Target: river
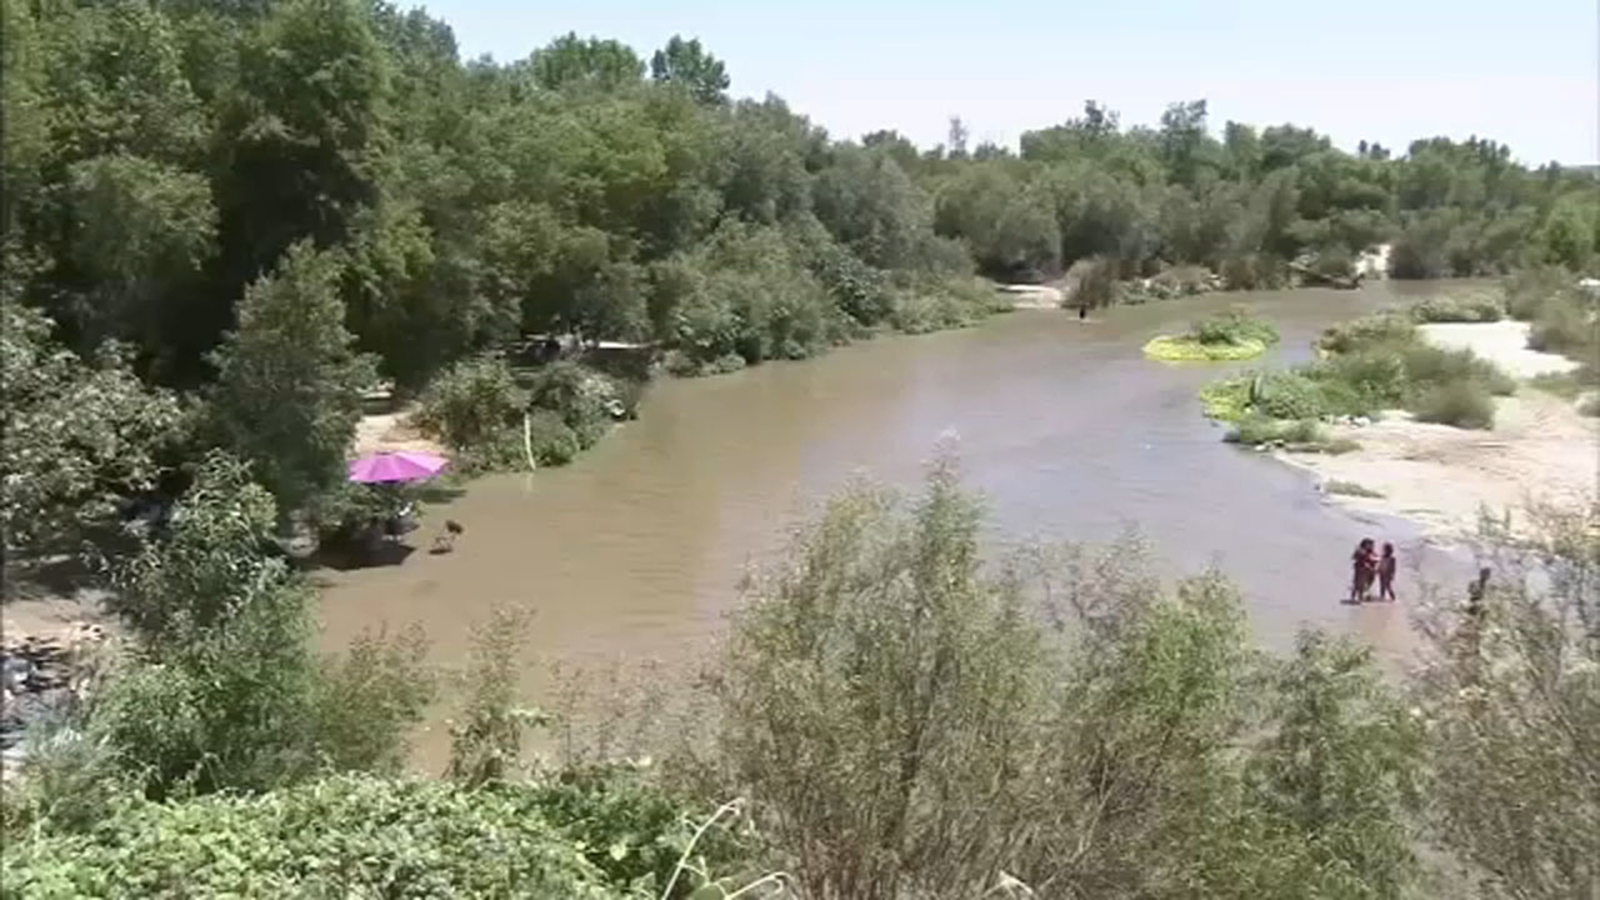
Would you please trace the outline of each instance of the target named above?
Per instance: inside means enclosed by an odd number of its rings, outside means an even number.
[[[740,572],[782,548],[787,530],[856,471],[913,489],[941,434],[955,432],[965,479],[986,499],[991,546],[1032,539],[1106,540],[1135,524],[1178,572],[1217,562],[1242,588],[1259,642],[1283,650],[1305,623],[1363,636],[1394,660],[1410,645],[1405,604],[1345,607],[1349,551],[1364,535],[1393,540],[1426,577],[1458,578],[1463,562],[1418,543],[1416,531],[1401,521],[1363,521],[1321,500],[1308,476],[1261,455],[1222,444],[1220,427],[1200,416],[1196,388],[1229,370],[1304,360],[1322,328],[1376,308],[1448,289],[1449,285],[1378,281],[1354,292],[1312,289],[1218,295],[1102,311],[1083,324],[1069,311],[1020,310],[967,330],[863,342],[812,361],[769,364],[726,376],[656,382],[639,415],[569,467],[479,479],[410,535],[422,549],[445,516],[466,528],[451,554],[414,553],[400,565],[320,573],[325,646],[339,647],[365,628],[420,623],[428,633],[435,663],[458,666],[467,654],[469,628],[497,604],[531,604],[536,610],[528,651],[539,659],[598,665],[646,659],[683,660],[707,647],[733,602]],[[1150,336],[1183,330],[1193,318],[1239,302],[1277,323],[1284,339],[1265,359],[1238,364],[1170,365],[1143,360],[1139,349]],[[445,744],[435,729],[420,748],[430,770],[443,760]],[[1412,575],[1402,562],[1402,602]]]

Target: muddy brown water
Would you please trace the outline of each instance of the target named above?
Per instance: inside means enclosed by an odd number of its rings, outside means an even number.
[[[1405,605],[1344,607],[1350,549],[1364,535],[1394,540],[1427,577],[1465,581],[1465,561],[1421,544],[1414,529],[1399,520],[1362,519],[1322,501],[1309,476],[1262,455],[1222,444],[1220,428],[1201,416],[1195,392],[1204,382],[1232,370],[1306,360],[1312,339],[1329,324],[1396,302],[1449,290],[1450,285],[1379,282],[1353,292],[1312,289],[1212,296],[1101,311],[1084,324],[1068,311],[1020,310],[969,330],[865,342],[806,362],[770,364],[718,378],[660,381],[650,390],[639,415],[569,467],[485,478],[430,516],[410,538],[419,549],[397,566],[320,572],[325,646],[335,649],[366,628],[420,623],[429,635],[434,663],[455,668],[466,659],[469,629],[497,604],[527,604],[537,610],[527,651],[538,659],[587,666],[685,660],[708,647],[735,602],[740,573],[781,549],[789,529],[857,473],[913,489],[942,434],[955,432],[965,480],[983,495],[990,517],[986,538],[994,548],[1024,540],[1107,540],[1136,525],[1178,572],[1217,563],[1241,586],[1260,643],[1285,650],[1302,624],[1362,635],[1393,659],[1411,645]],[[1265,359],[1236,364],[1161,364],[1140,357],[1144,341],[1232,303],[1243,303],[1277,323],[1284,339]],[[426,553],[432,533],[447,516],[466,527],[452,554]],[[435,726],[420,741],[421,765],[438,770],[448,743]]]

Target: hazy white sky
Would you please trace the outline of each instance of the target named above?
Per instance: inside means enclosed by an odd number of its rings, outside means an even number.
[[[1314,127],[1348,148],[1364,137],[1402,151],[1413,138],[1437,135],[1494,137],[1527,162],[1596,163],[1600,155],[1600,0],[1352,0],[1323,3],[1288,0],[1143,0],[1139,2],[1028,2],[1024,0],[771,3],[729,0],[528,2],[516,0],[431,0],[427,9],[453,26],[464,59],[487,53],[502,61],[518,59],[566,31],[622,40],[645,57],[675,33],[698,38],[727,64],[736,96],[761,96],[771,90],[840,138],[893,127],[924,146],[944,140],[949,115],[962,115],[974,141],[1014,144],[1021,133],[1077,115],[1088,97],[1121,111],[1124,124],[1154,123],[1168,101],[1206,98],[1215,132],[1228,118],[1263,125],[1287,122]]]

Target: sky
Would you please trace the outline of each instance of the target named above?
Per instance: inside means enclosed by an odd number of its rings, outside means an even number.
[[[776,94],[837,138],[855,138],[881,128],[895,129],[924,147],[944,141],[951,115],[963,118],[973,145],[987,140],[1014,148],[1021,133],[1078,116],[1087,98],[1119,111],[1124,125],[1155,123],[1168,102],[1206,98],[1213,134],[1229,119],[1264,126],[1288,122],[1317,129],[1348,149],[1364,138],[1402,152],[1415,137],[1478,135],[1505,142],[1523,162],[1600,163],[1600,0],[1353,0],[1319,3],[1302,0],[1116,0],[1093,2],[811,0],[806,3],[694,0],[652,3],[617,0],[429,0],[424,8],[453,27],[463,60],[487,54],[502,62],[521,59],[562,33],[616,38],[646,58],[675,34],[696,38],[727,65],[735,97]]]

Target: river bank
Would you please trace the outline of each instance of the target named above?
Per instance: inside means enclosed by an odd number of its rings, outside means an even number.
[[[1594,502],[1600,470],[1600,420],[1580,414],[1574,402],[1523,383],[1516,395],[1496,401],[1494,425],[1489,430],[1474,430],[1417,421],[1406,411],[1389,411],[1369,425],[1334,424],[1327,427],[1333,438],[1354,439],[1360,449],[1338,455],[1277,451],[1278,458],[1314,475],[1330,501],[1360,513],[1377,513],[1405,518],[1419,525],[1430,538],[1447,544],[1469,540],[1479,531],[1480,515],[1485,509],[1497,518],[1510,514],[1513,530],[1526,523],[1525,511],[1543,505],[1580,506]],[[1439,346],[1469,349],[1520,379],[1572,370],[1577,364],[1563,357],[1526,348],[1527,324],[1507,321],[1499,323],[1428,325],[1420,329],[1424,339]]]

